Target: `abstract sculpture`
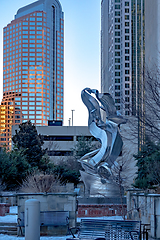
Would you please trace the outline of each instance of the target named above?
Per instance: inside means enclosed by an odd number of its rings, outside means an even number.
[[[88,123],[88,127],[90,132],[101,144],[100,148],[84,155],[80,160],[82,166],[85,171],[81,171],[81,177],[85,185],[86,189],[90,195],[100,194],[104,195],[116,195],[118,188],[113,176],[113,166],[115,166],[117,157],[121,154],[123,144],[121,136],[119,132],[119,128],[120,124],[126,123],[126,120],[121,116],[117,114],[114,102],[110,94],[106,93],[103,94],[98,92],[98,90],[87,88],[81,91],[81,97],[83,102],[88,109],[89,114]],[[102,120],[101,109],[105,112],[106,117],[105,121]]]

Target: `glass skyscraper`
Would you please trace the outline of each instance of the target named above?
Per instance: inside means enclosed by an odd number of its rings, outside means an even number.
[[[59,120],[63,121],[63,94],[64,72],[64,22],[62,8],[60,2],[57,0],[40,0],[21,8],[18,10],[14,20],[3,29],[3,93],[8,96],[10,94],[19,93],[18,95],[14,94],[14,106],[18,106],[19,110],[19,122],[12,122],[13,125],[18,124],[27,120],[31,120],[36,125],[47,125],[49,120]],[[4,106],[4,98],[2,101]]]

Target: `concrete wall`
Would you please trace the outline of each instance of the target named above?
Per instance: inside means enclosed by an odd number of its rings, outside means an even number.
[[[160,194],[154,194],[144,193],[141,191],[129,190],[127,193],[127,205],[128,219],[139,220],[141,220],[141,223],[144,224],[150,224],[150,230],[149,234],[152,238],[159,239],[160,239]]]

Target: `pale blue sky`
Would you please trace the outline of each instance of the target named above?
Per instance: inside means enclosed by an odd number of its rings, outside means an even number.
[[[65,41],[64,62],[64,125],[68,125],[68,119],[72,117],[71,109],[75,109],[73,121],[75,127],[76,126],[87,125],[88,118],[88,114],[87,110],[85,106],[81,100],[81,90],[86,87],[95,88],[100,90],[100,12],[101,0],[60,0],[64,14],[64,23],[65,33],[64,37]],[[2,49],[3,45],[2,38],[3,27],[5,26],[14,19],[14,16],[19,8],[35,1],[30,0],[0,0],[0,7],[1,11],[0,22],[0,100],[2,99],[3,67],[3,53]]]

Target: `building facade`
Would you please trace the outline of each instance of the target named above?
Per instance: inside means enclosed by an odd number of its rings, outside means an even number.
[[[132,73],[131,48],[132,43],[131,30],[131,0],[102,0],[101,5],[101,90],[103,93],[108,92],[111,94],[115,102],[116,109],[123,115],[132,115],[130,110],[132,101],[132,81],[131,77]]]
[[[64,24],[62,8],[60,2],[57,0],[39,0],[18,10],[14,20],[3,29],[3,78],[3,90],[4,94],[11,92],[19,93],[19,97],[15,96],[15,105],[19,107],[20,111],[24,118],[20,118],[20,122],[31,120],[36,125],[47,125],[49,119],[59,120],[63,120],[63,95],[64,69],[63,65],[64,57]]]
[[[116,107],[123,115],[133,115],[138,117],[138,145],[140,150],[145,141],[145,115],[147,110],[145,104],[145,78],[146,70],[150,72],[154,71],[159,68],[160,58],[160,42],[159,38],[160,30],[160,2],[157,0],[151,2],[150,0],[101,0],[102,11],[101,22],[102,41],[101,44],[101,88],[102,92],[110,92],[115,101]]]
[[[131,1],[132,7],[132,50],[131,54],[132,60],[132,108],[132,113],[134,116],[138,116],[138,142],[139,150],[140,150],[145,141],[145,108],[145,99],[144,94],[145,96],[145,85],[144,72],[146,60],[145,59],[145,53],[146,55],[145,46],[145,33],[148,31],[145,31],[145,27],[146,17],[150,19],[150,15],[146,16],[145,11],[145,1],[143,0],[133,0]]]
[[[3,94],[3,98],[0,107],[0,148],[1,148],[5,147],[8,151],[9,150],[11,149],[12,137],[12,125],[17,125],[21,123],[23,118],[22,112],[19,105],[16,105],[16,98],[20,98],[21,97],[21,93],[9,92]]]
[[[89,141],[87,140],[92,139],[92,143],[98,147],[99,146],[98,142],[90,133],[87,126],[38,126],[36,127],[38,134],[40,134],[43,138],[44,143],[43,148],[48,150],[47,151],[48,156],[49,155],[51,162],[52,160],[55,164],[62,160],[66,160],[72,157],[73,157],[73,150],[78,142],[80,140],[84,140]],[[18,130],[18,126],[13,126],[12,129],[12,136],[15,135],[15,131]]]

